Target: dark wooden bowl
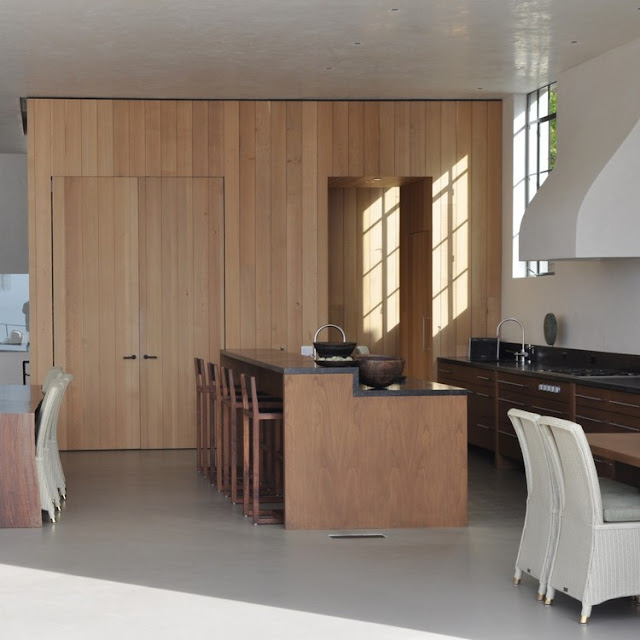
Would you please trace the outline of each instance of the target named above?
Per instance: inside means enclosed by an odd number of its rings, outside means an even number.
[[[356,362],[359,369],[359,375],[360,383],[377,388],[383,388],[390,385],[400,377],[403,371],[405,362],[402,358],[396,356],[376,355],[361,355],[356,358]]]
[[[337,356],[340,357],[347,357],[351,355],[356,346],[357,342],[348,342],[313,342],[318,357],[324,357],[324,358]]]

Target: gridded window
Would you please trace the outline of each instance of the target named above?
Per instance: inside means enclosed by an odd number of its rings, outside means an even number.
[[[557,149],[556,115],[557,105],[556,83],[551,83],[527,95],[526,124],[526,172],[525,191],[526,205],[528,205],[539,188],[544,182],[555,165]],[[527,273],[533,276],[548,272],[548,263],[544,261],[529,261],[527,265]]]

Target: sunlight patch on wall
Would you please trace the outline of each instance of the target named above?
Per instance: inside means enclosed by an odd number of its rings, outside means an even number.
[[[399,325],[399,275],[400,265],[399,256],[400,233],[399,188],[394,187],[384,191],[382,195],[363,210],[362,225],[363,229],[362,260],[362,312],[364,324],[363,329],[371,345],[382,342],[387,333]]]

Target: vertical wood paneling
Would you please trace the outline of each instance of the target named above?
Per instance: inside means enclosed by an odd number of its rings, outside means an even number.
[[[345,304],[343,328],[349,340],[354,340],[358,333],[358,327],[362,306],[362,291],[358,284],[358,275],[362,261],[362,247],[358,240],[361,229],[361,222],[358,218],[357,203],[357,188],[346,188],[344,192],[343,243],[344,253],[343,261],[344,267],[344,288],[345,296],[352,296],[355,292],[355,298],[349,304]],[[325,335],[324,340],[339,340],[339,336],[330,337]]]
[[[209,131],[208,104],[206,101],[199,100],[192,103],[192,151],[193,155],[192,164],[194,176],[205,176],[209,175]]]
[[[301,267],[302,283],[302,333],[300,337],[302,343],[309,344],[317,328],[318,312],[318,167],[318,118],[316,102],[307,101],[302,104],[302,154],[301,158],[302,182],[302,197],[301,202],[302,230],[302,263]]]
[[[490,329],[487,325],[487,269],[481,266],[487,264],[487,248],[488,244],[487,229],[487,163],[488,159],[487,136],[487,102],[473,102],[472,107],[472,115],[471,184],[470,221],[471,229],[470,237],[471,263],[472,267],[470,300],[471,306],[471,336],[491,335]]]
[[[412,101],[410,104],[410,162],[409,175],[414,176],[424,176],[428,175],[426,172],[426,107],[424,102],[420,101]]]
[[[348,176],[349,152],[349,106],[347,102],[333,102],[333,159],[332,176]]]
[[[241,276],[241,271],[239,212],[240,185],[239,180],[239,107],[238,101],[224,101],[224,129],[225,133],[223,141],[224,149],[225,203],[225,325],[226,347],[235,348],[241,346],[240,316],[241,310],[240,296]],[[210,117],[210,136],[212,134]],[[212,164],[210,156],[210,169]]]
[[[130,168],[130,116],[129,112],[130,102],[126,100],[115,100],[113,103],[113,175],[118,176],[128,176]]]
[[[176,176],[177,172],[177,105],[176,101],[170,100],[164,100],[160,102],[161,138],[161,176]]]
[[[66,370],[71,372],[78,383],[69,385],[67,393],[67,412],[68,424],[61,443],[62,447],[81,449],[90,446],[86,432],[90,430],[99,436],[99,422],[86,424],[84,420],[85,386],[91,381],[91,375],[86,376],[83,342],[78,336],[84,336],[83,294],[84,290],[82,269],[77,267],[85,263],[83,236],[84,219],[82,212],[86,205],[83,190],[84,181],[77,178],[68,178],[55,184],[56,204],[63,208],[55,210],[55,219],[60,221],[65,233],[62,247],[56,253],[61,258],[55,262],[60,271],[57,280],[64,278],[64,287],[55,289],[55,306],[66,310],[65,318],[59,328],[56,320],[56,352],[59,352]],[[87,190],[92,190],[90,184],[95,184],[96,178],[86,180]]]
[[[227,176],[226,169],[227,150],[232,149],[237,143],[237,131],[235,127],[237,116],[233,116],[229,121],[227,115],[229,109],[233,110],[238,108],[233,106],[235,103],[228,104],[222,101],[215,101],[208,104],[208,134],[209,148],[208,153],[209,173],[206,175],[215,176]],[[236,136],[235,140],[227,141],[226,136]],[[234,175],[238,172],[236,168]]]
[[[395,165],[395,110],[393,102],[380,102],[379,125],[379,140],[380,176],[393,176],[400,175],[396,172]]]
[[[193,170],[193,119],[192,102],[184,100],[177,102],[176,108],[177,150],[177,161],[176,175],[185,177],[194,175]]]
[[[138,180],[133,178],[114,181],[114,194],[113,225],[115,230],[114,245],[114,288],[117,301],[114,310],[114,340],[112,352],[115,359],[115,410],[116,448],[140,448],[140,399],[139,360],[125,360],[124,356],[133,354],[140,355],[139,340],[139,266],[138,199]]]
[[[162,184],[160,178],[148,178],[140,181],[139,192],[139,227],[141,235],[140,252],[140,325],[141,329],[140,354],[161,355],[163,360],[142,360],[140,367],[141,426],[141,448],[160,448],[163,443],[164,397],[163,370],[164,360],[162,327],[163,311],[163,272],[165,263],[170,261],[170,255],[162,256]],[[153,390],[163,390],[159,395]]]
[[[162,179],[161,184],[161,219],[160,224],[162,237],[158,254],[148,254],[147,259],[151,264],[162,264],[162,272],[161,315],[153,320],[163,323],[159,331],[161,340],[156,349],[149,354],[159,354],[159,360],[147,360],[147,367],[160,366],[162,371],[162,422],[161,431],[157,434],[159,447],[175,447],[178,442],[177,426],[179,418],[178,393],[179,389],[174,376],[179,369],[179,341],[180,329],[178,321],[178,305],[182,299],[178,292],[178,279],[177,275],[179,211],[177,184],[176,179]]]
[[[441,267],[446,289],[446,311],[444,315],[445,324],[441,332],[441,348],[444,353],[456,353],[456,327],[457,319],[454,314],[453,280],[455,256],[453,242],[453,173],[456,160],[456,102],[443,102],[441,117],[441,161],[442,173],[440,183],[440,212],[447,249],[441,252]]]
[[[426,106],[426,174],[432,177],[432,259],[431,263],[432,273],[432,324],[431,331],[433,354],[434,358],[445,353],[442,349],[442,331],[449,321],[447,313],[449,292],[447,283],[448,271],[448,227],[445,207],[444,214],[441,205],[441,199],[445,190],[446,176],[443,177],[441,165],[441,102],[428,102]]]
[[[35,295],[34,301],[30,299],[30,336],[32,348],[32,379],[41,381],[46,371],[53,363],[53,356],[51,266],[52,262],[50,229],[51,203],[50,195],[52,171],[51,166],[51,99],[32,101],[32,112],[28,115],[33,123],[34,150],[33,179],[31,183],[34,189],[33,210],[29,222],[29,229],[34,231],[28,251],[35,253],[36,263],[34,271],[30,272],[30,292]],[[33,345],[38,345],[34,355]]]
[[[254,347],[256,343],[256,270],[256,195],[255,102],[242,100],[239,104],[240,148],[240,165],[239,178],[241,186],[239,197],[239,259],[241,264],[239,297],[240,301],[240,343],[242,347]]]
[[[176,291],[175,300],[177,300],[173,344],[175,356],[174,366],[167,373],[173,377],[172,386],[177,388],[176,407],[173,416],[171,447],[187,447],[195,444],[195,413],[192,400],[195,394],[195,382],[193,374],[193,356],[195,349],[193,328],[195,320],[193,302],[196,297],[205,297],[206,289],[196,292],[194,288],[194,220],[193,179],[183,177],[175,180],[176,186],[176,209],[173,213],[176,221],[177,231],[176,262],[172,267],[175,274]],[[209,360],[209,353],[208,349],[202,353],[205,361]],[[163,351],[166,345],[166,337],[163,337]],[[205,239],[209,235],[205,231]],[[191,154],[189,146],[189,159]]]
[[[256,238],[255,305],[256,327],[255,337],[256,345],[271,345],[271,327],[270,320],[272,313],[271,277],[272,258],[271,241],[271,144],[270,138],[271,124],[270,116],[271,110],[269,101],[255,102],[255,226]]]
[[[347,103],[348,105],[348,120],[349,124],[348,131],[348,176],[359,176],[364,175],[364,103],[360,101],[351,101]]]
[[[109,100],[99,100],[97,103],[97,149],[98,153],[97,168],[97,176],[114,176],[113,131],[113,101]]]
[[[209,359],[218,362],[220,349],[224,347],[224,323],[225,301],[224,278],[225,273],[224,252],[224,182],[222,178],[206,179],[208,190],[208,208],[209,268],[208,279],[209,287],[208,291],[209,303],[209,330],[210,334],[209,349]],[[196,296],[205,288],[198,288]]]
[[[82,331],[77,331],[78,327],[68,326],[77,330],[68,336],[68,342],[78,340],[78,336],[82,335],[83,384],[82,389],[82,420],[78,423],[82,431],[80,442],[75,443],[76,448],[101,449],[108,427],[100,413],[100,404],[103,391],[100,386],[100,342],[99,338],[100,324],[100,292],[98,284],[100,277],[100,264],[96,257],[100,253],[99,222],[101,202],[98,191],[98,179],[82,180],[82,220],[81,305]],[[79,265],[71,250],[67,251],[69,272]]]
[[[60,305],[60,308],[66,308],[66,275],[65,271],[66,257],[66,244],[65,240],[67,229],[64,215],[66,208],[64,177],[53,178],[52,209],[52,242],[55,249],[52,254],[53,290],[55,292],[54,305]],[[55,363],[65,370],[69,371],[64,345],[65,345],[67,313],[58,313],[53,328],[53,336],[55,359]],[[58,440],[60,448],[66,449],[68,445],[67,422],[69,416],[60,414],[58,428]]]
[[[366,101],[363,108],[363,145],[364,163],[363,172],[365,176],[380,176],[380,102]]]
[[[98,309],[98,330],[91,341],[96,346],[97,358],[89,365],[96,370],[96,381],[99,386],[99,404],[96,412],[92,416],[94,420],[97,415],[100,422],[100,449],[113,449],[117,447],[117,425],[115,420],[107,418],[116,416],[116,369],[114,345],[116,344],[116,305],[121,303],[116,300],[115,281],[115,271],[116,265],[114,215],[115,206],[114,197],[114,181],[108,178],[98,180],[97,189],[98,213],[96,222],[97,234],[94,246],[87,249],[94,249],[97,253],[88,255],[96,266],[96,278],[91,285],[97,290],[97,308],[93,308],[93,314]]]
[[[145,101],[139,100],[129,101],[129,176],[143,176],[147,175],[146,166],[146,108]]]
[[[303,321],[302,312],[302,250],[303,245],[302,224],[302,169],[301,165],[302,147],[302,104],[298,102],[288,102],[286,106],[287,138],[286,146],[287,162],[287,197],[286,201],[287,223],[287,243],[286,247],[287,259],[287,350],[295,352],[303,337],[302,325]]]
[[[456,355],[463,356],[469,351],[467,341],[471,333],[471,286],[472,270],[470,262],[471,254],[470,244],[471,240],[470,227],[471,223],[470,196],[470,177],[472,108],[469,101],[457,102],[456,117],[456,162],[452,171],[453,189],[453,221],[454,279],[452,285],[454,305],[454,313],[457,319],[456,328]]]
[[[194,291],[202,292],[206,291],[207,295],[196,295],[193,299],[194,316],[193,321],[193,354],[203,358],[210,355],[210,307],[211,303],[209,282],[210,272],[210,261],[215,260],[215,256],[210,256],[210,251],[215,249],[210,244],[209,226],[213,213],[210,209],[208,182],[206,178],[194,178],[193,185],[193,257],[191,261],[193,268],[193,285]],[[216,363],[218,355],[214,354]]]
[[[491,248],[487,253],[487,319],[491,333],[499,322],[501,317],[501,285],[502,263],[501,257],[502,237],[501,212],[502,208],[501,189],[502,155],[501,133],[502,129],[502,103],[489,101],[487,119],[488,162],[487,185],[487,210],[488,214],[487,231],[487,237]]]
[[[80,101],[76,100],[65,100],[65,169],[66,175],[76,175],[78,176],[82,174],[82,106]]]
[[[275,348],[283,348],[287,346],[288,320],[287,253],[285,249],[287,244],[287,115],[285,102],[271,102],[271,111],[270,133],[271,141],[271,245],[271,280],[272,302],[271,329],[271,345]],[[228,210],[225,202],[225,217]],[[225,272],[227,267],[225,260]]]
[[[410,138],[411,129],[410,116],[410,103],[406,101],[395,102],[394,109],[394,116],[395,120],[394,127],[394,147],[395,169],[392,175],[403,176],[408,176],[411,174],[410,167],[411,151]]]
[[[27,138],[27,163],[28,171],[27,178],[28,242],[29,251],[28,256],[28,268],[31,275],[29,283],[30,315],[30,330],[35,336],[33,309],[38,298],[37,279],[34,275],[37,268],[37,256],[33,248],[35,244],[35,221],[34,216],[36,208],[35,169],[35,138],[34,131],[35,123],[29,120],[30,134]],[[39,366],[32,352],[31,356],[30,369],[32,383],[38,379]],[[34,104],[32,99],[27,99],[27,117],[31,118],[34,113]]]
[[[161,114],[160,101],[145,101],[145,175],[150,176],[160,176],[162,172],[161,153]]]
[[[52,128],[51,145],[51,167],[52,175],[57,175],[59,176],[66,175],[66,163],[65,144],[66,140],[65,131],[66,127],[65,116],[65,100],[53,100],[51,103],[51,124]]]
[[[329,242],[329,199],[328,178],[331,174],[332,164],[332,146],[333,110],[329,102],[317,102],[317,240],[317,311],[316,326],[328,323],[329,311],[329,269],[331,246]]]
[[[331,249],[330,271],[329,302],[329,314],[328,321],[339,326],[344,326],[345,321],[344,270],[345,259],[344,248],[344,189],[333,188],[329,190],[329,241]]]
[[[32,352],[34,380],[52,363],[51,240],[49,180],[55,174],[162,176],[219,175],[225,180],[208,186],[209,209],[224,196],[225,213],[206,225],[209,241],[209,268],[225,279],[217,288],[219,304],[206,294],[205,304],[220,314],[222,330],[209,325],[209,345],[216,334],[231,348],[246,344],[281,347],[297,352],[314,329],[335,314],[333,243],[330,237],[328,177],[355,175],[384,176],[433,175],[433,269],[434,355],[460,353],[469,333],[479,330],[476,318],[486,316],[489,327],[500,319],[500,165],[501,108],[499,102],[471,103],[403,101],[333,102],[251,102],[221,101],[37,100],[30,101],[29,186]],[[357,217],[343,218],[343,290],[353,289],[357,276],[349,262],[363,258],[357,240]],[[145,202],[150,197],[161,207],[160,186],[146,185],[133,200],[140,207],[141,243],[162,254],[162,240],[154,237]],[[143,389],[141,414],[158,421],[164,412]],[[181,438],[168,422],[160,436],[145,434],[146,447]],[[204,195],[193,190],[193,254],[197,255],[197,222]],[[98,208],[98,200],[82,186],[80,200]],[[176,226],[177,253],[183,255],[188,243]],[[95,232],[91,218],[81,221],[87,241]],[[348,316],[342,322],[353,333],[362,319]],[[174,416],[184,388],[165,409]],[[140,280],[141,296],[147,295],[146,287],[160,286]],[[225,249],[210,254],[218,239]],[[487,127],[478,129],[486,107]],[[73,232],[64,235],[65,243],[74,242]],[[164,384],[152,376],[145,385]],[[174,353],[175,367],[185,366]],[[461,285],[467,279],[466,299]],[[467,240],[461,232],[466,221]],[[468,262],[459,261],[466,250]]]
[[[97,176],[98,166],[97,119],[97,100],[81,100],[81,128],[82,170],[81,175],[86,176]]]

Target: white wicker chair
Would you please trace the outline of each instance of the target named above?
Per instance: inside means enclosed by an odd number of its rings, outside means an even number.
[[[36,444],[36,465],[40,495],[41,509],[47,512],[52,523],[56,521],[56,509],[59,504],[59,498],[57,489],[51,485],[51,477],[47,460],[47,451],[51,429],[57,418],[57,411],[59,407],[59,400],[63,390],[63,382],[57,378],[49,384],[40,408],[38,416],[38,432]]]
[[[61,405],[68,386],[73,378],[72,374],[62,374],[57,379],[62,383],[62,390],[58,398],[54,421],[49,431],[49,438],[46,449],[46,460],[51,486],[63,501],[66,499],[66,479],[64,474],[59,452],[58,437],[58,418]],[[59,500],[56,506],[60,507]]]
[[[558,472],[560,497],[560,529],[557,550],[552,566],[547,591],[546,604],[551,604],[556,589],[582,602],[580,623],[587,623],[593,606],[610,599],[640,594],[640,491],[612,482],[605,491],[601,491],[592,454],[581,426],[572,422],[544,415],[539,421],[551,459]]]
[[[47,372],[43,381],[42,385],[42,389],[43,393],[47,392],[49,386],[53,380],[64,373],[62,368],[58,366],[52,366]]]
[[[545,597],[550,570],[557,545],[559,526],[559,502],[558,485],[547,458],[547,454],[538,421],[541,415],[517,409],[509,409],[508,414],[519,441],[523,457],[527,486],[527,498],[525,518],[519,548],[515,565],[514,584],[520,584],[523,571],[539,580],[537,599],[541,602]]]

